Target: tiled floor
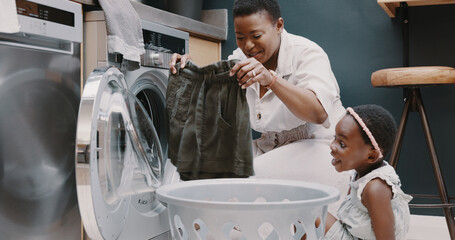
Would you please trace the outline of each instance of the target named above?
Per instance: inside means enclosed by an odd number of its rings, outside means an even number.
[[[444,217],[434,216],[412,215],[411,214],[410,227],[407,238],[409,240],[450,240],[447,225]]]

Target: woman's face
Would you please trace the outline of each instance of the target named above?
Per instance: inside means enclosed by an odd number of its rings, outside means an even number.
[[[276,61],[280,44],[280,37],[283,27],[283,19],[280,17],[274,25],[267,11],[261,11],[259,12],[245,16],[239,16],[234,18],[234,26],[236,37],[236,42],[238,46],[248,58],[253,57],[263,64],[270,64],[269,60]]]
[[[369,161],[372,150],[372,146],[365,143],[361,135],[361,130],[354,118],[350,115],[345,115],[338,123],[335,130],[336,134],[334,139],[330,146],[331,150],[331,154],[333,157],[332,163],[337,171],[340,172],[354,169],[361,175],[368,170],[372,162]]]

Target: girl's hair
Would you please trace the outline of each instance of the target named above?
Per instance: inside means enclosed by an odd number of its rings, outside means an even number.
[[[275,23],[281,16],[280,7],[277,0],[236,0],[234,1],[233,12],[233,16],[234,18],[240,16],[247,16],[258,12],[265,11],[268,13],[271,18],[272,22]]]
[[[352,108],[360,117],[363,121],[374,137],[379,146],[382,151],[385,158],[391,149],[394,141],[397,129],[396,128],[396,124],[394,119],[390,112],[378,105],[371,104],[369,105],[360,105]],[[369,138],[356,121],[358,125],[363,139],[366,144],[372,144]]]

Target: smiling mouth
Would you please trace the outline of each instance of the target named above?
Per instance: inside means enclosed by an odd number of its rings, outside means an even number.
[[[260,53],[262,52],[257,52],[253,54],[248,54],[249,57],[255,57],[256,56]]]

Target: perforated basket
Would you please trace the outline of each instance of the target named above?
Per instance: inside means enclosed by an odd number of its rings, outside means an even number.
[[[339,191],[335,188],[314,183],[280,180],[252,179],[213,179],[189,181],[160,187],[157,191],[157,198],[167,206],[169,211],[169,219],[173,239],[184,240],[234,239],[245,240],[261,239],[268,240],[283,240],[294,239],[299,240],[304,236],[309,240],[322,238],[323,234],[328,204],[337,201],[339,197]],[[315,222],[318,218],[321,223],[316,229]]]

